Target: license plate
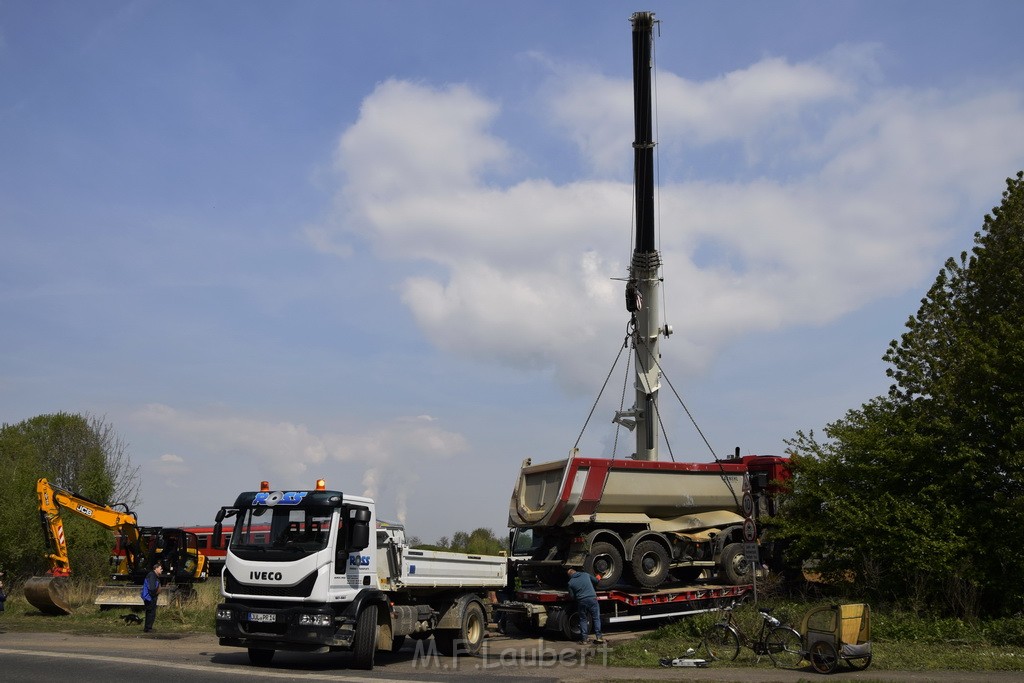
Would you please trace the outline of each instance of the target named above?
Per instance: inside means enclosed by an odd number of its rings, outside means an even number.
[[[270,613],[249,613],[248,618],[249,622],[266,623],[272,623],[276,621],[276,614]]]

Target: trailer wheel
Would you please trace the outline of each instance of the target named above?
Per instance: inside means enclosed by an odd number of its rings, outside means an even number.
[[[447,656],[454,656],[458,645],[459,654],[476,655],[480,650],[486,634],[487,623],[483,608],[479,603],[474,601],[467,604],[463,613],[460,627],[456,629],[443,629],[435,631],[434,635],[435,643],[439,652]]]
[[[593,544],[584,564],[584,569],[594,575],[601,574],[597,589],[605,590],[614,586],[618,583],[622,575],[624,562],[621,553],[615,545],[607,542],[599,542]]]
[[[377,605],[368,605],[358,614],[352,649],[352,661],[356,669],[372,670],[374,665],[374,658],[376,649],[377,631]]]
[[[749,582],[752,569],[749,562],[745,559],[743,551],[743,545],[740,543],[734,543],[726,546],[723,551],[721,558],[721,569],[727,582],[733,585],[741,585]]]
[[[835,647],[830,642],[818,640],[811,647],[809,659],[815,671],[824,674],[830,674],[837,668],[838,662],[838,655]]]
[[[656,540],[646,540],[638,543],[634,549],[631,564],[632,574],[637,585],[643,588],[654,588],[662,584],[668,575],[670,560],[668,553],[664,546]]]
[[[580,641],[581,637],[581,623],[580,614],[576,608],[563,610],[560,621],[561,633],[567,640],[574,642]],[[594,630],[592,620],[589,615],[586,617],[588,628],[588,633],[592,634]]]
[[[254,648],[248,648],[248,657],[251,664],[255,666],[269,666],[273,659],[275,652],[276,651],[272,649]]]

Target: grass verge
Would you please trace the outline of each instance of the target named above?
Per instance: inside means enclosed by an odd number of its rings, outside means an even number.
[[[977,623],[930,619],[901,612],[876,612],[872,624],[873,659],[871,669],[925,671],[1024,671],[1024,620],[1016,619]],[[142,630],[139,624],[126,624],[121,617],[133,611],[128,608],[101,610],[93,603],[95,588],[88,585],[71,583],[63,594],[75,611],[72,615],[58,617],[43,615],[26,601],[17,586],[10,593],[5,613],[0,614],[0,630],[25,631],[54,631],[93,635],[127,635]],[[662,658],[707,657],[701,646],[701,635],[719,617],[714,612],[694,616],[661,626],[615,646],[609,657],[612,666],[657,668]],[[161,607],[157,619],[160,633],[213,634],[215,608],[219,601],[219,580],[196,584],[196,598],[180,606]],[[803,613],[815,606],[811,604],[772,602],[773,614],[784,622],[798,626]],[[745,633],[756,633],[759,623],[755,608],[748,605],[736,609],[736,619]],[[738,667],[759,667],[772,666],[767,657],[758,658],[749,648],[743,648],[738,658],[727,665]]]

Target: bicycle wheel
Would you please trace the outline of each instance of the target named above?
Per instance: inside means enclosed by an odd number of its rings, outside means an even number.
[[[735,660],[739,653],[740,647],[740,639],[735,629],[725,624],[720,623],[710,626],[704,637],[704,645],[711,659],[730,660]]]
[[[771,630],[766,639],[767,650],[770,658],[777,667],[788,669],[798,668],[803,660],[802,647],[802,639],[799,633],[795,629],[785,626],[778,626]]]
[[[811,646],[809,658],[814,669],[819,673],[828,674],[832,673],[836,668],[838,664],[838,657],[836,649],[829,641],[817,641]]]

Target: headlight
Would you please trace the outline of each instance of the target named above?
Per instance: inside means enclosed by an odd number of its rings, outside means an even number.
[[[332,619],[330,615],[324,614],[301,614],[299,617],[299,626],[318,626],[322,627],[331,625]]]
[[[229,609],[216,609],[216,620],[232,620],[232,611]]]

